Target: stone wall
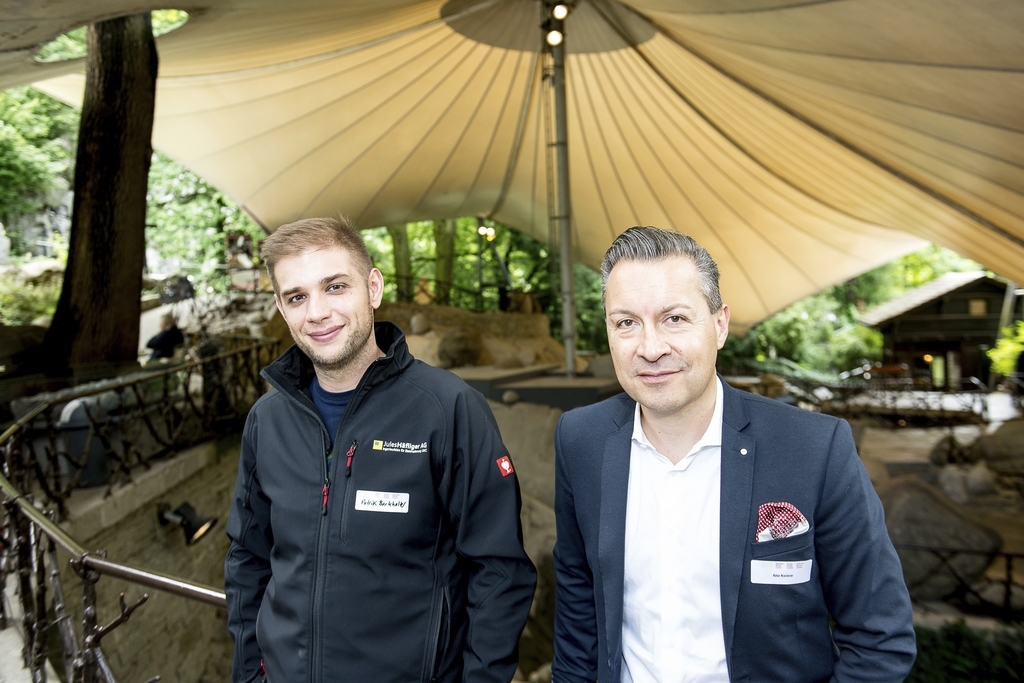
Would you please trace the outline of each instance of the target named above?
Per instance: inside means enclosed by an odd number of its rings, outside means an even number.
[[[418,313],[425,315],[432,328],[446,330],[454,328],[472,329],[481,335],[501,337],[550,337],[550,324],[546,315],[539,313],[534,314],[499,312],[471,312],[456,307],[405,303],[383,302],[375,314],[376,320],[389,320],[394,322],[408,334],[412,333],[411,318]]]
[[[82,491],[73,505],[65,528],[84,548],[105,550],[108,560],[223,589],[223,564],[229,543],[224,530],[238,463],[239,435],[198,446],[135,476],[135,481],[104,498],[104,488]],[[97,582],[98,623],[105,624],[118,615],[118,594],[123,591],[129,605],[147,591],[151,597],[124,623],[103,640],[103,648],[119,681],[147,681],[158,674],[165,683],[219,683],[229,680],[233,644],[227,630],[225,610],[160,591],[144,588],[106,575]],[[217,525],[202,539],[187,547],[180,527],[158,523],[157,506],[163,502],[174,508],[187,500],[201,513],[218,516]],[[68,567],[63,573],[65,596],[77,625],[81,623],[82,603],[81,581]]]

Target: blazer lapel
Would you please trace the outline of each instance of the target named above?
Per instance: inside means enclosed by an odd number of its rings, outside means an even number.
[[[625,419],[618,430],[607,437],[602,460],[600,525],[598,551],[604,596],[606,637],[608,645],[609,668],[616,672],[621,658],[621,633],[624,581],[624,541],[630,453],[633,419]]]
[[[742,432],[749,422],[743,401],[738,390],[733,389],[723,382],[723,432],[722,436],[720,514],[720,586],[723,628],[727,659],[731,667],[732,652],[738,599],[743,574],[747,548],[752,541],[754,530],[750,528],[753,479],[755,456],[755,440]]]

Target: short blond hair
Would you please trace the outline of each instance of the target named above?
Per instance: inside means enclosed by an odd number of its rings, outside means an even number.
[[[274,289],[277,293],[278,287],[274,274],[274,267],[282,258],[304,253],[311,250],[338,247],[350,253],[363,276],[367,276],[373,267],[372,260],[364,242],[355,226],[347,218],[309,218],[282,225],[261,243],[260,250],[260,257],[266,267]]]

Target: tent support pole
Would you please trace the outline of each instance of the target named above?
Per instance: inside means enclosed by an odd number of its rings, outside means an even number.
[[[568,378],[576,375],[575,360],[575,349],[576,341],[572,237],[570,223],[571,212],[569,184],[565,63],[565,48],[563,42],[552,47],[554,102],[555,106],[556,192],[558,202],[557,213],[554,218],[559,226],[562,318],[562,334],[565,352],[565,371]]]

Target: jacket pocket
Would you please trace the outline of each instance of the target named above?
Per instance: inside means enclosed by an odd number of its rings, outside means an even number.
[[[774,558],[778,556],[786,556],[786,559],[794,559],[803,560],[810,559],[813,555],[814,528],[800,535],[767,541],[751,543],[751,557],[755,559]]]
[[[439,600],[437,625],[433,641],[433,649],[429,669],[431,683],[437,683],[439,671],[448,652],[448,646],[450,639],[450,606],[447,585],[442,585]]]

